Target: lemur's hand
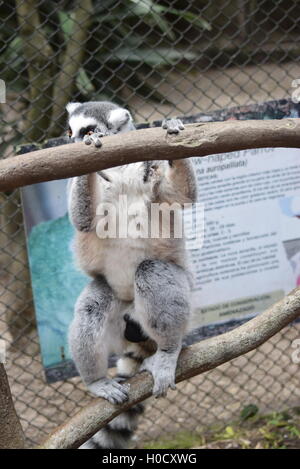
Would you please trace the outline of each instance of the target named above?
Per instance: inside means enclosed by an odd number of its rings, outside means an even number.
[[[164,119],[162,123],[162,128],[167,130],[167,134],[177,134],[182,130],[184,130],[184,126],[181,120],[180,119],[172,118],[170,119]],[[169,164],[172,168],[173,164],[173,160],[169,160]]]
[[[94,132],[91,132],[85,135],[83,139],[84,143],[87,145],[89,145],[93,143],[96,146],[94,147],[100,148],[102,145],[102,143],[100,139],[105,136],[104,135],[103,132],[101,132],[97,131],[97,127]]]
[[[167,134],[177,134],[181,131],[179,130],[184,130],[184,126],[181,120],[179,119],[172,118],[170,119],[164,119],[162,123],[162,128],[167,130]]]

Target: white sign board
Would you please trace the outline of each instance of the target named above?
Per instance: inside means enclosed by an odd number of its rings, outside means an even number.
[[[300,283],[300,149],[271,149],[247,150],[194,159],[198,179],[199,199],[204,206],[204,241],[201,249],[190,250],[190,254],[194,276],[194,291],[193,296],[194,308],[193,323],[194,327],[248,317],[260,312],[273,304]]]

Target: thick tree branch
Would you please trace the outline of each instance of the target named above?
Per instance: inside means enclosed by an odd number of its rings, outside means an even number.
[[[25,440],[22,428],[14,407],[7,377],[4,367],[4,365],[0,363],[0,449],[19,449],[24,448],[25,444]]]
[[[266,341],[288,324],[300,316],[300,287],[289,293],[285,298],[261,314],[237,328],[221,335],[205,340],[182,351],[179,359],[176,376],[177,383],[214,368],[256,348]],[[148,398],[151,394],[153,383],[151,375],[144,372],[127,381],[130,385],[130,392],[129,401],[122,405],[114,406],[107,401],[99,398],[95,399],[67,422],[56,429],[40,447],[44,449],[65,448],[76,448],[115,417],[135,404]]]
[[[166,135],[166,131],[160,128],[152,128],[103,138],[103,145],[101,149],[79,143],[40,150],[2,160],[0,164],[0,190],[7,190],[39,182],[76,176],[128,163],[146,160],[161,159],[178,159],[254,148],[281,147],[300,148],[300,119],[291,119],[275,120],[231,121],[208,123],[200,123],[187,125],[185,130],[178,135]]]

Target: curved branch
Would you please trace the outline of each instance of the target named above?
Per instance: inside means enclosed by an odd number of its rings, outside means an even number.
[[[294,119],[279,120],[227,121],[223,122],[201,123],[187,125],[185,130],[178,135],[166,135],[166,131],[161,128],[152,128],[106,137],[100,150],[92,146],[88,147],[82,143],[75,143],[71,146],[65,145],[59,147],[49,148],[5,159],[0,162],[0,187],[2,191],[40,182],[76,176],[134,162],[157,159],[166,160],[185,158],[254,148],[281,147],[300,148],[300,118]]]
[[[266,341],[288,324],[300,316],[300,287],[291,292],[283,299],[258,316],[235,329],[218,336],[210,338],[183,350],[179,358],[176,376],[176,382],[182,381],[214,368],[256,348]],[[126,403],[116,406],[101,398],[96,398],[67,422],[53,431],[39,448],[50,449],[76,448],[115,417],[127,409],[151,396],[153,382],[150,374],[143,372],[127,381],[130,385],[129,399]]]

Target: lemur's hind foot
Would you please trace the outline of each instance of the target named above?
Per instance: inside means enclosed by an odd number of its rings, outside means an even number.
[[[128,400],[129,385],[125,384],[120,384],[116,379],[103,378],[88,385],[88,389],[97,397],[102,397],[106,399],[113,404],[120,404]]]
[[[147,371],[151,373],[153,377],[154,381],[153,394],[156,397],[165,397],[169,388],[176,390],[175,379],[175,374],[178,355],[178,352],[174,353],[166,352],[158,350],[155,354],[145,359],[140,367],[140,371]]]

